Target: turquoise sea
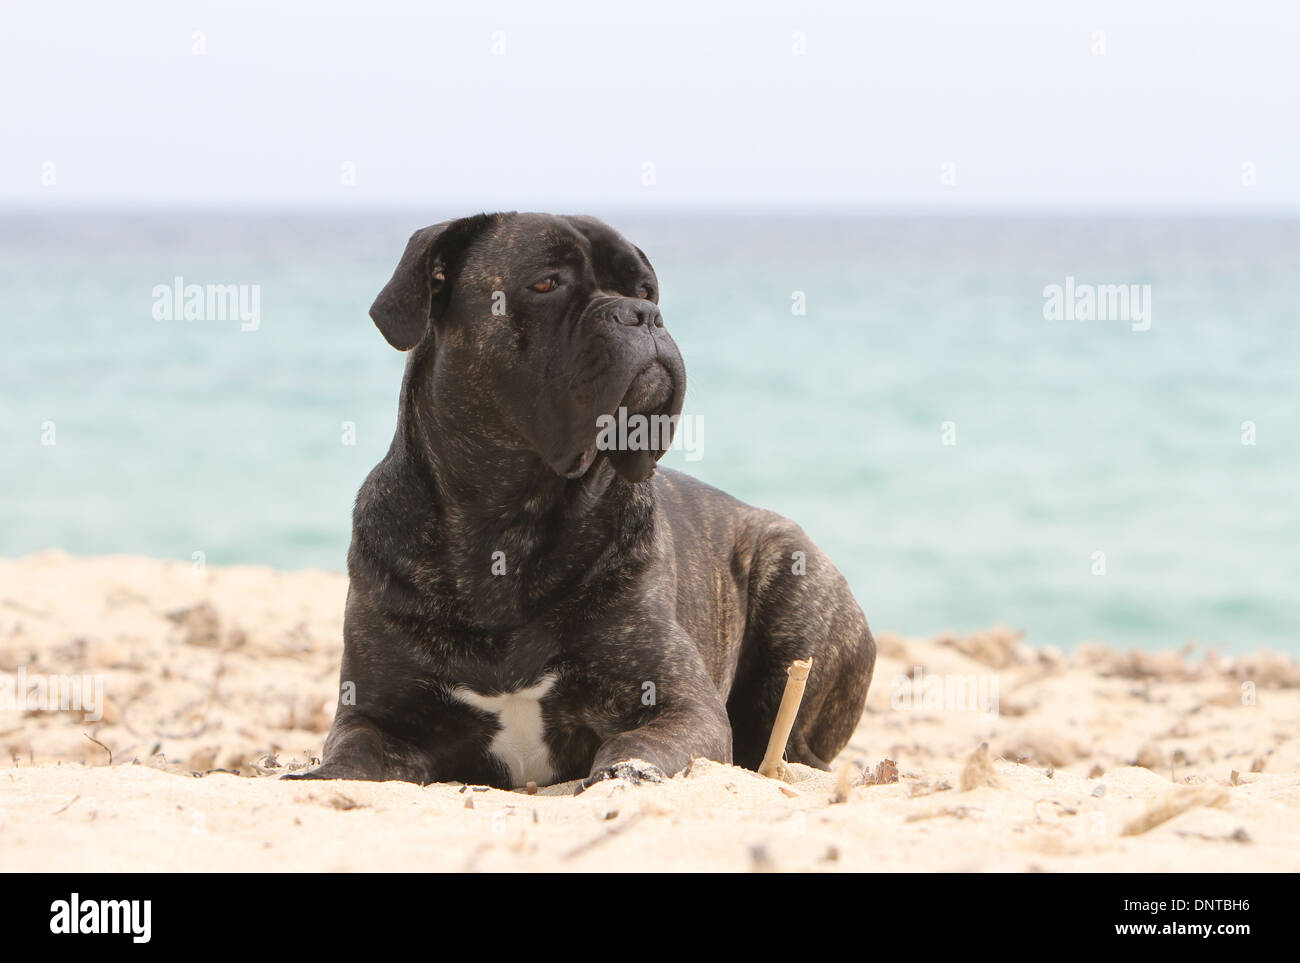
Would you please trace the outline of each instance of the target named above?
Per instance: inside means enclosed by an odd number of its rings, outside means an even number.
[[[800,522],[847,574],[874,628],[918,634],[1004,623],[1026,630],[1029,642],[1067,646],[1087,639],[1155,649],[1193,641],[1231,652],[1264,646],[1300,651],[1300,220],[1286,219],[709,215],[652,215],[597,211],[647,252],[661,277],[663,313],[688,362],[687,412],[703,426],[699,461],[674,450],[666,462]],[[76,554],[133,553],[186,560],[343,569],[354,491],[390,441],[403,359],[373,329],[366,312],[414,228],[467,211],[431,210],[407,214],[7,213],[0,219],[0,556],[57,546]],[[1074,284],[1150,284],[1150,329],[1136,331],[1128,320],[1045,320],[1045,287]],[[238,320],[155,320],[154,288],[187,283],[258,285],[260,326],[244,332]]]

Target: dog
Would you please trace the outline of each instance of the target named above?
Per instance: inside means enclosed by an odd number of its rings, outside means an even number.
[[[793,659],[815,660],[785,758],[825,770],[849,739],[861,716],[876,660],[872,633],[844,578],[797,525],[683,474],[656,467],[672,436],[662,432],[645,445],[602,446],[598,422],[614,413],[677,424],[686,388],[685,365],[659,310],[659,281],[645,253],[594,217],[500,212],[449,221],[416,231],[369,313],[390,346],[407,353],[394,441],[359,490],[354,511],[339,702],[320,765],[291,778],[457,782],[506,788],[580,780],[579,790],[603,779],[662,782],[699,757],[756,769],[762,760]]]

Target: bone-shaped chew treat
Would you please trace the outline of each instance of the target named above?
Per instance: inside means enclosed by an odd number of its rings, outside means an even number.
[[[760,775],[792,781],[792,773],[783,758],[786,745],[793,727],[802,699],[807,679],[814,661],[811,657],[806,660],[795,660],[789,668],[787,682],[771,733],[764,758],[758,769]]]

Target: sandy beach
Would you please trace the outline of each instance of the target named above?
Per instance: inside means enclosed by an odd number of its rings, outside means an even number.
[[[1132,653],[1084,642],[1069,652],[1037,648],[1011,628],[924,639],[897,636],[876,625],[880,654],[867,711],[830,774],[796,767],[790,784],[703,759],[663,785],[602,784],[576,796],[570,783],[529,794],[465,786],[281,781],[274,777],[318,756],[334,710],[346,582],[342,574],[249,567],[207,568],[135,557],[75,558],[53,551],[0,562],[0,675],[11,702],[0,705],[0,869],[8,871],[254,870],[1261,871],[1300,871],[1300,663],[1277,652],[1228,657],[1190,647],[1182,652]],[[61,675],[103,683],[94,709],[27,708],[13,701],[16,686]]]

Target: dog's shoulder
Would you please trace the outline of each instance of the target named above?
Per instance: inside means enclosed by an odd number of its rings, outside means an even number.
[[[747,503],[727,492],[688,474],[660,466],[651,480],[659,508],[672,516],[679,516],[685,519],[704,516],[733,518],[737,523],[763,527],[770,525],[794,524],[776,512]]]
[[[651,480],[656,499],[662,506],[674,506],[696,503],[712,508],[739,511],[759,511],[724,491],[693,476],[677,470],[658,466]]]
[[[652,479],[657,507],[668,523],[676,540],[702,535],[709,542],[730,541],[741,551],[750,551],[765,545],[782,547],[812,544],[807,534],[797,523],[775,511],[750,504],[714,486],[679,471],[659,467]]]

